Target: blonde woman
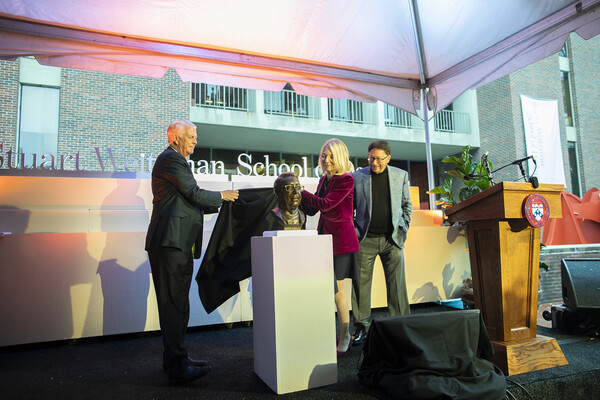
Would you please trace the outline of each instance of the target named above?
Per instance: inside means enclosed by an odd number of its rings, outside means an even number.
[[[319,158],[319,164],[323,172],[315,194],[306,191],[302,191],[302,201],[305,211],[309,215],[315,215],[319,210],[318,233],[323,234],[331,234],[333,238],[334,267],[336,286],[335,301],[340,329],[339,340],[337,344],[337,356],[345,355],[350,349],[352,345],[352,340],[349,329],[349,306],[344,294],[344,279],[353,277],[354,272],[353,253],[360,249],[353,222],[353,192],[354,180],[350,174],[351,168],[347,146],[340,139],[330,139],[323,145]]]

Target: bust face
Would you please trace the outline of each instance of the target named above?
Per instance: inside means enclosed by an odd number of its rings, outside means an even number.
[[[294,212],[299,207],[301,200],[301,187],[298,178],[295,176],[285,176],[283,177],[279,177],[276,182],[275,193],[278,199],[279,209],[287,213]]]

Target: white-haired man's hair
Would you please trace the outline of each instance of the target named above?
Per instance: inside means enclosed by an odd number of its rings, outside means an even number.
[[[185,132],[190,129],[196,129],[196,125],[190,121],[186,119],[175,119],[169,126],[167,130],[168,144],[170,145]]]

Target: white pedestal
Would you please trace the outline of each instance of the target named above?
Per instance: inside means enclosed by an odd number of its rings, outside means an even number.
[[[253,311],[254,365],[255,372],[277,395],[337,383],[337,366],[333,260],[331,235],[307,235],[305,231],[295,235],[289,230],[279,236],[252,238]]]

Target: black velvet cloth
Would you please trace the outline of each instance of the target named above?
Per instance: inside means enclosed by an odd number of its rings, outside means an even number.
[[[478,309],[449,311],[387,318],[374,319],[363,348],[363,359],[358,374],[359,380],[367,385],[380,387],[385,390],[395,399],[503,399],[506,391],[506,379],[502,372],[490,361],[493,355],[493,349]]]
[[[270,211],[277,206],[277,200],[272,188],[239,189],[239,198],[233,202],[224,202],[219,214],[199,270],[196,276],[200,298],[206,311],[210,313],[230,298],[239,292],[239,282],[251,276],[251,237],[256,236],[262,236],[264,231],[275,230],[276,216]]]

